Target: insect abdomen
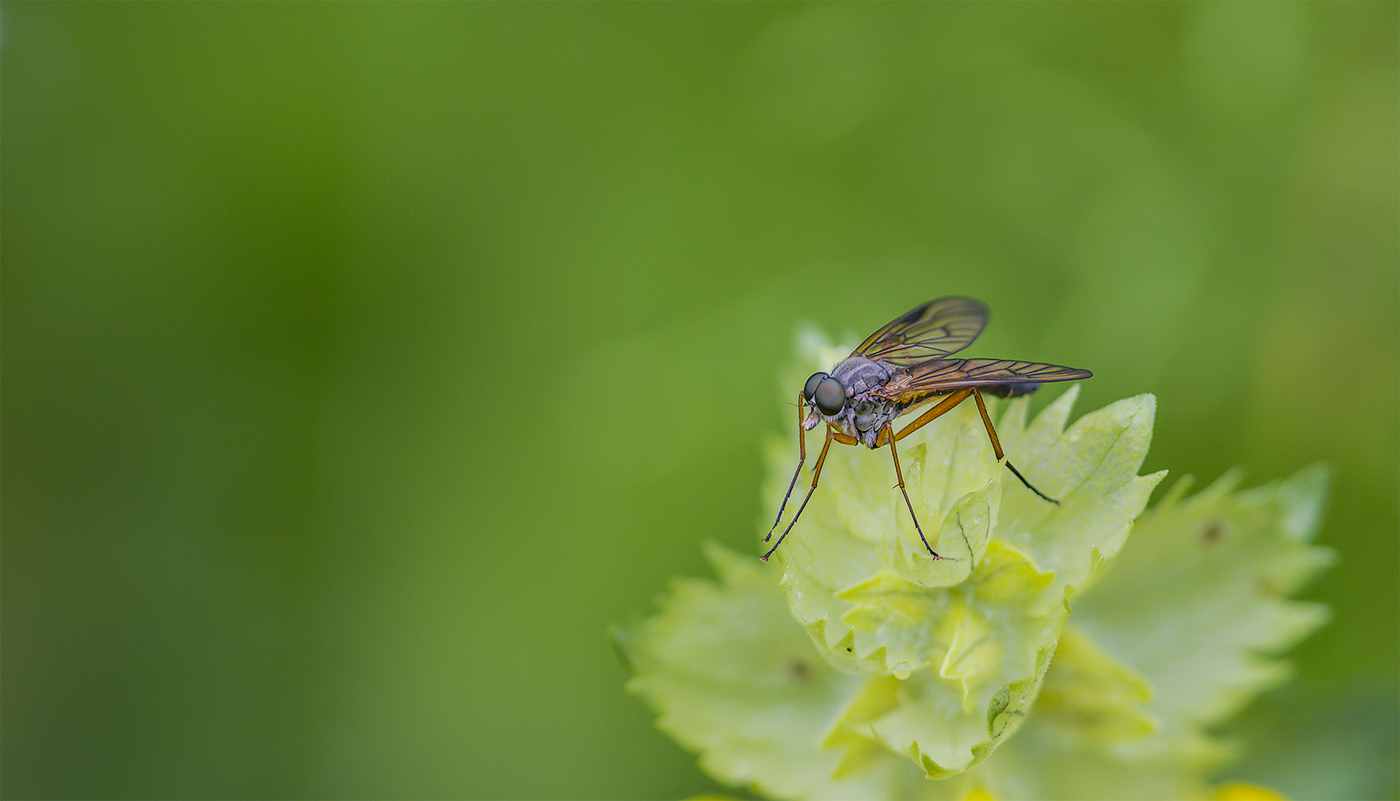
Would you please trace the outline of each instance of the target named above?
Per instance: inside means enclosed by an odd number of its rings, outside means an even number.
[[[1029,394],[1037,390],[1041,384],[1037,382],[1014,382],[1011,383],[981,387],[979,391],[1001,398],[1013,398]]]

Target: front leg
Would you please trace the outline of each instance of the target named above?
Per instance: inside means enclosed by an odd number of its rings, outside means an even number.
[[[794,516],[788,526],[769,550],[760,557],[762,561],[767,562],[769,558],[782,542],[800,517],[817,486],[826,456],[833,441],[848,445],[857,445],[857,440],[840,432],[829,425],[823,447],[814,468],[814,476],[811,486]],[[767,541],[768,537],[763,540]]]
[[[805,461],[805,431],[803,424],[805,410],[805,396],[800,392],[797,406],[798,414],[799,461],[787,491],[781,504],[773,525],[767,535],[763,538],[763,542],[767,542],[779,523],[783,512],[794,488],[801,469]]]

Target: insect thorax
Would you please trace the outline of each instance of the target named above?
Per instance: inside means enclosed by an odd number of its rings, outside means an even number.
[[[858,356],[853,356],[844,360],[833,369],[831,375],[845,387],[848,398],[862,394],[885,384],[896,371],[893,366]]]
[[[874,448],[881,428],[897,416],[900,410],[889,399],[870,395],[871,390],[884,386],[896,372],[896,368],[884,363],[857,356],[853,356],[843,361],[834,368],[831,374],[846,389],[848,401],[838,418],[838,424],[844,432],[857,438],[868,447]]]

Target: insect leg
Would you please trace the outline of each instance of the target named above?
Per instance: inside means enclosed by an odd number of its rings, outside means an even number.
[[[804,396],[800,391],[798,405],[798,417],[799,425],[798,430],[800,455],[798,464],[786,494],[780,506],[775,522],[768,533],[762,541],[766,542],[771,538],[771,534],[780,521],[783,512],[805,461],[805,430],[802,425],[805,411]]]
[[[905,487],[895,445],[896,437],[889,423],[887,422],[879,438],[888,440],[889,447],[892,455],[898,483],[898,487],[903,495],[917,531],[926,548],[935,561],[941,558],[928,543],[920,526]]]
[[[770,549],[760,557],[765,563],[794,526],[815,490],[817,486],[825,458],[833,441],[841,442],[845,444],[855,444],[856,440],[838,432],[834,429],[828,428],[826,438],[822,450],[814,467],[814,476],[813,481],[802,503],[784,531]]]
[[[925,412],[895,435],[893,436],[895,441],[902,439],[938,417],[946,413],[966,399],[973,390],[965,388],[955,391],[939,403]],[[881,440],[886,436],[886,432],[882,431]],[[877,440],[877,446],[884,443]]]
[[[975,389],[971,389],[972,393],[977,405],[995,452],[996,458],[1001,462],[1005,457],[980,393]],[[1007,459],[1005,465],[1027,488],[1046,501],[1059,505],[1059,501],[1047,496],[1031,484]]]

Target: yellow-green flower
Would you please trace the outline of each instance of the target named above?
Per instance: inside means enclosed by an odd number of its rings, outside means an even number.
[[[1149,443],[1155,402],[1149,395],[1126,399],[1066,425],[1076,392],[1071,388],[1027,426],[1024,398],[993,409],[1003,445],[1027,477],[1062,503],[1048,504],[1015,481],[1004,482],[974,406],[966,404],[900,443],[901,462],[913,507],[942,560],[929,560],[893,482],[893,468],[883,451],[834,446],[812,501],[770,566],[713,545],[707,549],[720,581],[678,580],[657,615],[618,636],[635,675],[628,687],[658,710],[658,727],[700,754],[702,767],[719,779],[783,798],[1101,798],[1208,798],[1208,777],[1232,752],[1206,732],[1285,674],[1283,662],[1261,655],[1284,650],[1326,620],[1325,608],[1282,600],[1328,562],[1328,553],[1307,543],[1316,527],[1326,477],[1316,468],[1275,486],[1237,493],[1231,477],[1186,500],[1184,481],[1133,528],[1161,474],[1137,476]],[[769,447],[768,507],[775,510],[790,477],[797,444],[788,438]],[[814,346],[795,375],[840,357],[839,350]]]

